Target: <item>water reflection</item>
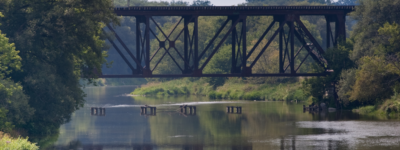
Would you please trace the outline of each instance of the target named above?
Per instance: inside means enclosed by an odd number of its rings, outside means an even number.
[[[302,104],[281,102],[249,101],[211,101],[205,98],[188,96],[180,97],[131,97],[126,95],[135,87],[114,88],[102,88],[87,89],[88,96],[84,107],[73,114],[71,121],[61,127],[58,140],[52,146],[42,149],[105,149],[155,149],[159,150],[168,149],[180,149],[184,150],[207,149],[223,150],[280,149],[371,149],[400,148],[400,121],[380,121],[376,118],[358,115],[348,111],[309,113],[303,111]],[[141,107],[146,105],[156,107],[157,116],[141,117]],[[100,117],[92,116],[93,112],[92,107],[107,109],[107,115]],[[227,113],[227,106],[232,107],[242,107],[241,114]],[[193,107],[191,112],[188,106]],[[183,107],[186,106],[186,112]]]

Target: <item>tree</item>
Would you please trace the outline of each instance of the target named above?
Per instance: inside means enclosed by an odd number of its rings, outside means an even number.
[[[28,97],[24,94],[21,86],[19,83],[15,83],[12,79],[6,77],[14,71],[19,71],[21,68],[21,57],[17,54],[20,52],[16,50],[14,43],[9,43],[9,40],[4,33],[2,35],[0,30],[0,92],[0,131],[4,131],[8,132],[16,125],[20,125],[24,124],[28,121],[34,110],[28,105]],[[1,17],[5,17],[1,13],[0,14]]]
[[[191,6],[212,6],[211,2],[208,0],[194,0]]]
[[[331,3],[334,5],[356,5],[358,0],[336,0],[338,1]]]
[[[297,5],[295,4],[304,2],[308,3],[312,3],[325,4],[330,2],[330,0],[326,1],[327,0],[246,0],[247,4],[252,6],[257,5]]]
[[[400,3],[396,0],[378,0],[380,1],[372,0],[361,0],[359,5],[356,7],[355,11],[351,13],[351,17],[356,20],[357,20],[357,24],[353,26],[353,32],[352,36],[355,40],[354,50],[351,55],[352,59],[356,61],[364,56],[371,56],[375,54],[375,50],[378,49],[381,44],[385,42],[386,39],[381,35],[379,34],[378,29],[388,22],[391,23],[399,23],[400,15],[397,11],[400,7]]]
[[[333,72],[328,75],[324,77],[316,77],[308,79],[306,79],[303,83],[303,88],[304,94],[305,92],[307,96],[312,96],[314,102],[319,102],[324,99],[324,95],[326,90],[331,87],[334,86],[338,86],[338,83],[340,79],[340,76],[343,70],[349,69],[353,67],[355,63],[351,60],[349,56],[351,51],[353,47],[353,44],[351,40],[347,40],[347,43],[343,42],[341,43],[335,48],[328,49],[324,55],[324,57],[327,61],[330,66],[330,68],[335,72]],[[330,104],[334,104],[336,102],[332,101],[331,100]],[[336,100],[337,96],[335,92],[334,98],[335,98]]]
[[[15,72],[9,75],[14,81],[20,82],[25,92],[29,97],[29,105],[36,110],[32,118],[24,127],[32,133],[38,133],[42,134],[55,132],[61,125],[69,120],[72,112],[83,106],[84,102],[84,94],[79,83],[80,76],[85,77],[90,82],[94,75],[92,71],[81,72],[82,68],[101,71],[101,66],[105,61],[106,53],[103,48],[104,44],[104,40],[102,40],[102,29],[105,23],[113,22],[118,23],[118,21],[112,10],[113,6],[111,0],[94,1],[74,0],[47,1],[41,0],[27,0],[15,1],[1,0],[0,11],[4,12],[5,17],[1,19],[2,24],[1,29],[5,31],[20,52],[23,71]]]
[[[354,28],[353,34],[351,35],[354,40],[354,49],[351,54],[351,59],[355,62],[357,62],[354,68],[344,71],[339,82],[338,95],[347,104],[355,103],[365,105],[378,104],[387,99],[396,92],[395,87],[398,85],[400,77],[399,73],[400,71],[398,63],[399,48],[398,40],[400,36],[399,31],[400,28],[397,26],[400,16],[397,11],[400,4],[395,0],[384,0],[380,1],[366,0],[362,0],[358,6],[356,6],[356,11],[351,14],[354,19],[358,21]]]

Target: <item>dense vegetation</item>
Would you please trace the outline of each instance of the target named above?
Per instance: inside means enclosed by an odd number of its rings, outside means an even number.
[[[3,33],[0,37],[0,72],[0,130],[8,131],[14,127],[26,130],[29,134],[45,134],[56,133],[60,125],[68,121],[72,112],[84,105],[84,94],[79,83],[81,76],[86,77],[90,83],[93,72],[80,70],[101,70],[101,65],[106,62],[102,29],[105,23],[113,22],[119,23],[112,11],[112,0],[93,1],[69,0],[52,1],[40,0],[0,0],[0,9],[3,15],[0,20],[1,24],[0,28]]]
[[[34,144],[28,141],[28,139],[19,137],[17,138],[10,137],[10,136],[1,132],[0,133],[0,149],[3,150],[37,150],[39,149],[37,145],[36,147],[36,144]]]

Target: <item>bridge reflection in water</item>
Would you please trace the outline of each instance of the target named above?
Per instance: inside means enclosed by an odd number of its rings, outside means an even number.
[[[157,145],[149,144],[134,144],[130,145],[126,144],[127,145],[121,144],[111,144],[107,145],[97,144],[99,145],[93,144],[95,145],[86,144],[82,145],[79,141],[72,141],[69,145],[63,146],[55,146],[50,149],[67,150],[110,150],[119,149],[142,150],[152,150],[163,149],[186,150],[199,150],[210,149],[233,150],[247,150],[260,149],[259,147],[254,149],[252,143],[258,143],[264,141],[247,141],[244,143],[240,143],[236,145],[200,145],[202,144],[194,145],[189,145],[181,144],[183,145],[176,144],[178,145],[168,144]],[[301,145],[296,145],[296,135],[291,137],[281,137],[278,142],[279,142],[279,150],[291,150],[302,149],[306,147]],[[344,144],[339,141],[331,140],[323,141],[318,143],[318,145],[327,149],[339,149]]]

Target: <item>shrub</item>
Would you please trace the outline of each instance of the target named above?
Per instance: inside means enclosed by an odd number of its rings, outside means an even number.
[[[35,143],[28,142],[27,138],[22,138],[20,137],[16,138],[12,138],[7,135],[4,135],[4,134],[0,132],[0,138],[1,136],[0,143],[0,149],[3,150],[37,150],[39,149],[38,146],[37,147]]]
[[[375,110],[375,106],[363,106],[365,107],[361,107],[356,110],[361,114],[367,114],[373,112]]]
[[[261,93],[259,92],[252,92],[244,94],[243,99],[248,100],[262,100],[263,99]]]
[[[212,91],[208,93],[208,97],[211,99],[216,99],[216,92],[214,91]]]
[[[10,132],[14,127],[14,125],[12,125],[12,123],[8,121],[6,115],[7,117],[6,113],[7,115],[8,110],[4,108],[0,108],[0,131]]]

